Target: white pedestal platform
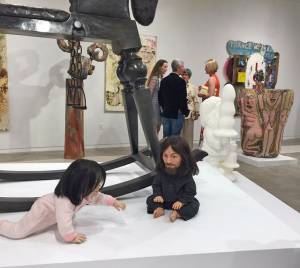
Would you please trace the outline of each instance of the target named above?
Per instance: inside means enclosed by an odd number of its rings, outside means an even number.
[[[201,204],[198,215],[193,219],[186,222],[179,220],[171,224],[168,219],[169,212],[163,217],[156,219],[146,213],[145,198],[152,193],[150,188],[144,189],[122,198],[127,205],[127,210],[119,212],[110,207],[98,206],[87,206],[77,213],[75,221],[77,231],[87,234],[88,241],[80,245],[66,244],[59,241],[55,236],[56,227],[22,240],[10,240],[0,236],[0,267],[86,267],[132,267],[170,267],[174,268],[191,267],[255,268],[300,268],[300,228],[297,224],[291,225],[291,221],[300,223],[300,215],[277,199],[271,198],[269,194],[239,174],[237,183],[232,183],[213,168],[206,163],[199,162],[200,174],[195,177],[198,191],[197,197]],[[44,194],[53,191],[57,181],[36,182],[0,183],[0,196],[32,196]],[[107,181],[111,184],[130,179],[144,173],[137,165],[133,164],[109,172]],[[18,220],[24,213],[7,213],[0,215],[0,219]],[[268,203],[272,208],[281,207],[278,211],[271,210],[266,206],[261,205],[265,202],[263,196],[267,196]],[[50,169],[56,169],[52,163]],[[0,163],[0,169],[5,169]]]
[[[244,155],[243,153],[239,152],[238,155],[238,160],[245,163],[259,167],[281,166],[293,165],[297,165],[298,161],[297,159],[292,157],[281,155],[279,155],[275,158],[260,158]]]

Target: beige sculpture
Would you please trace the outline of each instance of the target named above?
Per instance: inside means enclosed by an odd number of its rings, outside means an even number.
[[[241,119],[241,144],[244,154],[256,157],[269,158],[273,158],[279,155],[285,125],[294,100],[294,94],[292,90],[279,90],[263,89],[261,93],[259,93],[254,89],[242,89],[240,95]]]

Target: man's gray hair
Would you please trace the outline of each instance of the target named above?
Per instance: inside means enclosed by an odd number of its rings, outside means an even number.
[[[175,72],[176,72],[180,65],[184,65],[184,62],[183,61],[178,59],[174,59],[171,64],[172,71]]]

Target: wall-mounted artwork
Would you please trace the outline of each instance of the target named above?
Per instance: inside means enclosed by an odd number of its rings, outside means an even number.
[[[225,78],[229,83],[233,84],[236,91],[236,98],[235,102],[236,110],[236,115],[240,115],[240,91],[245,88],[252,89],[262,92],[262,88],[270,89],[274,89],[277,81],[279,62],[279,53],[274,51],[270,45],[265,45],[260,43],[236,41],[229,40],[226,45],[226,49],[229,56],[224,65],[223,71]]]
[[[8,129],[8,78],[7,67],[6,48],[6,40],[5,35],[1,34],[0,35],[0,131],[7,131]]]
[[[255,77],[260,70],[264,76],[263,80],[264,88],[275,88],[278,73],[279,57],[279,53],[274,51],[270,45],[266,45],[258,43],[250,42],[245,43],[240,41],[229,40],[226,45],[226,49],[229,56],[224,67],[225,78],[231,83],[236,86],[240,85],[244,88],[255,88]]]
[[[265,72],[265,68],[266,70],[264,58],[262,54],[258,53],[253,53],[248,59],[246,67],[245,84],[245,88],[249,88],[252,89],[254,88],[256,84],[255,74],[258,70],[262,70],[264,74]]]
[[[118,64],[120,57],[114,54],[110,45],[107,46],[109,50],[109,54],[106,62],[105,79],[105,112],[123,112],[124,110],[123,102],[122,97],[122,91],[123,87],[120,82],[117,76],[116,72]],[[141,35],[141,39],[142,47],[137,54],[141,57],[144,63],[146,64],[148,73],[147,72],[147,77],[154,66],[156,61],[157,49],[157,37],[149,35]]]

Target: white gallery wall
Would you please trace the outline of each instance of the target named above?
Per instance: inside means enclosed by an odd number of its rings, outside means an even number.
[[[300,38],[300,0],[229,0],[225,1],[219,0],[159,0],[158,8],[154,22],[148,27],[139,26],[140,33],[158,36],[158,58],[164,58],[170,62],[175,58],[179,58],[185,61],[185,65],[193,71],[192,82],[196,85],[204,83],[207,79],[203,66],[205,61],[210,58],[214,58],[218,61],[220,66],[219,75],[223,84],[222,66],[227,56],[225,47],[228,40],[251,41],[271,45],[275,51],[280,52],[280,62],[277,88],[284,89],[294,89],[295,99],[284,134],[284,138],[300,138],[300,90],[298,85],[300,52],[299,48]],[[63,149],[64,143],[65,97],[65,80],[68,76],[67,72],[69,60],[69,54],[63,52],[58,48],[54,39],[7,35],[7,46],[9,82],[9,112],[10,124],[8,132],[0,132],[0,152],[8,152]],[[124,113],[110,113],[104,112],[104,75],[105,67],[103,63],[95,63],[96,67],[94,74],[85,81],[85,90],[88,108],[85,112],[85,148],[127,146],[129,143]],[[6,0],[6,3],[68,10],[69,0],[30,0],[26,1]],[[199,121],[195,128],[195,142],[199,137]],[[145,140],[141,129],[140,134],[140,140],[143,145]],[[84,49],[88,44],[83,44]]]

